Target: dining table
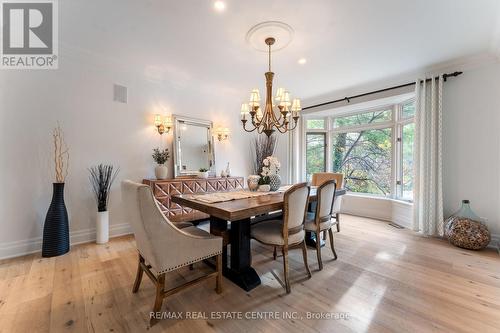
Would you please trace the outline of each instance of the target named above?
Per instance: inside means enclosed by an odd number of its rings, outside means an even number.
[[[176,203],[182,206],[197,210],[210,215],[210,233],[216,235],[228,235],[230,246],[230,264],[227,263],[227,249],[223,255],[223,275],[237,285],[246,291],[250,291],[261,284],[260,277],[251,265],[251,224],[257,221],[272,217],[274,213],[279,214],[284,205],[284,194],[286,186],[275,192],[264,193],[261,195],[220,202],[208,202],[204,200],[198,194],[182,194],[172,196],[172,202]],[[316,187],[311,187],[309,202],[311,203],[316,201]],[[346,193],[345,189],[336,189],[336,197],[341,196]]]

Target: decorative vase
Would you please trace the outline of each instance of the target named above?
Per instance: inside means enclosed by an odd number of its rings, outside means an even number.
[[[487,227],[482,223],[482,219],[474,213],[470,207],[470,203],[469,200],[462,200],[462,204],[461,208],[446,220],[444,231],[445,235],[451,244],[465,249],[478,250],[485,248],[491,240],[491,236]]]
[[[230,177],[231,175],[230,163],[228,161],[225,172],[226,173],[226,177]]]
[[[220,177],[226,177],[227,175],[225,170],[221,170]]]
[[[269,174],[270,184],[270,190],[273,191],[277,191],[281,185],[281,179],[279,175],[277,174],[271,174],[270,176]]]
[[[261,192],[269,192],[270,190],[270,185],[268,184],[262,184],[264,185],[260,185],[258,188],[258,191]]]
[[[42,253],[42,257],[52,257],[61,255],[66,253],[70,250],[69,229],[69,221],[64,199],[64,183],[53,183],[53,193],[52,200],[45,219],[43,234]]]
[[[103,211],[101,212],[97,212],[96,223],[96,243],[99,244],[104,244],[108,242],[109,240],[109,212],[107,211]]]
[[[247,181],[248,187],[250,191],[255,191],[257,190],[259,186],[258,181],[259,183],[260,176],[256,175],[250,175],[249,177],[248,175]]]
[[[168,167],[163,164],[158,164],[155,168],[155,175],[156,179],[161,180],[166,179],[168,175]]]

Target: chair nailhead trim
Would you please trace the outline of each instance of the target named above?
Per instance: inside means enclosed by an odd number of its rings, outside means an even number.
[[[222,254],[222,251],[218,251],[220,252],[213,253],[213,254],[198,258],[182,264],[180,264],[170,268],[162,270],[163,271],[158,272],[158,274],[160,274],[172,271],[185,266],[201,261],[212,257],[217,255]]]

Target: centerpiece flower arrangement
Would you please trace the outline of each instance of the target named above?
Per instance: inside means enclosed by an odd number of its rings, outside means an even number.
[[[267,156],[263,161],[261,176],[259,181],[259,185],[269,185],[270,189],[268,190],[274,191],[278,190],[281,184],[281,180],[279,174],[280,169],[281,165],[279,161],[276,157],[272,156]]]

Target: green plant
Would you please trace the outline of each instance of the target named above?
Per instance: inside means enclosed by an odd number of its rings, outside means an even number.
[[[261,176],[258,182],[259,185],[269,185],[270,183],[270,177],[268,176]]]
[[[158,149],[160,148],[155,148],[154,150],[153,148],[153,152],[152,156],[154,160],[157,164],[163,164],[168,161],[168,160],[170,156],[168,148],[163,150]]]
[[[206,168],[201,168],[200,167],[199,172],[206,172],[209,170]]]

